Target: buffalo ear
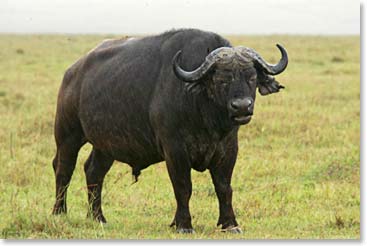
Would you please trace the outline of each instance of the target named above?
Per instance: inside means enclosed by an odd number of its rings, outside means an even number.
[[[264,77],[259,79],[258,82],[258,89],[260,94],[264,96],[265,95],[271,94],[274,93],[279,92],[280,89],[284,89],[285,87],[279,84],[279,82],[275,80],[275,78],[268,75],[267,75]]]
[[[185,83],[185,87],[186,91],[190,92],[191,93],[197,94],[203,89],[203,85],[199,82],[195,82],[191,83]]]

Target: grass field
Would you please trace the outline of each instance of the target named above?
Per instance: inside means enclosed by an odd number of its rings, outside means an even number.
[[[0,229],[2,238],[45,238],[62,239],[66,238],[115,239],[199,239],[358,239],[360,235],[360,76],[360,49],[359,36],[349,37],[269,36],[228,37],[234,45],[245,45],[255,49],[269,62],[276,62],[280,55],[274,44],[279,42],[287,48],[290,58],[288,70],[276,78],[287,88],[280,93],[265,97],[258,96],[254,116],[250,124],[241,128],[239,134],[239,154],[233,177],[233,203],[238,221],[244,230],[242,235],[223,234],[215,227],[218,216],[218,205],[213,186],[208,172],[200,173],[193,171],[193,193],[190,204],[196,235],[180,235],[168,226],[174,217],[175,201],[165,164],[161,163],[144,170],[137,183],[132,185],[131,169],[126,165],[116,162],[106,177],[103,195],[104,213],[109,223],[101,225],[86,218],[87,208],[87,197],[83,165],[92,146],[85,146],[80,152],[77,166],[68,192],[68,205],[69,213],[65,216],[50,216],[54,200],[54,175],[51,163],[55,150],[53,126],[58,88],[66,68],[107,36],[0,35],[0,41],[0,194]]]

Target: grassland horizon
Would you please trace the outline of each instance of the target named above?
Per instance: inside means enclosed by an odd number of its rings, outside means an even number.
[[[68,214],[64,216],[52,216],[51,212],[54,201],[54,175],[51,162],[55,152],[53,129],[57,95],[64,72],[69,66],[104,39],[125,36],[121,35],[26,35],[0,34],[0,160],[3,164],[0,180],[0,214],[2,219],[0,223],[1,238],[30,239],[214,239],[360,239],[360,35],[339,36],[257,35],[226,35],[233,45],[244,45],[255,49],[269,62],[274,63],[280,58],[275,44],[280,43],[286,47],[289,54],[289,68],[276,78],[287,88],[281,92],[267,97],[257,96],[254,116],[250,124],[242,127],[239,132],[239,153],[232,180],[234,209],[244,233],[240,235],[221,233],[216,226],[218,215],[218,203],[209,174],[192,171],[193,193],[190,204],[196,235],[178,235],[169,225],[173,218],[175,210],[175,199],[164,161],[143,170],[138,183],[132,185],[131,169],[127,165],[115,162],[105,180],[102,205],[108,222],[105,226],[86,218],[88,204],[83,165],[91,149],[90,145],[84,146],[79,154],[77,165],[68,192]]]

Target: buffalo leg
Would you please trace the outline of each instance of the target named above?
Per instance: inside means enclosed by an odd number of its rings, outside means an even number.
[[[172,223],[171,222],[171,227],[176,225],[177,233],[193,233],[194,231],[191,222],[191,217],[189,209],[189,200],[191,196],[192,191],[191,174],[191,169],[187,162],[183,162],[182,159],[177,159],[175,160],[169,157],[166,161],[170,179],[172,183],[177,204],[176,214]]]
[[[235,233],[241,233],[241,229],[238,226],[234,213],[232,205],[232,197],[231,178],[236,156],[233,156],[234,160],[230,160],[225,163],[222,163],[218,165],[214,166],[210,168],[210,172],[212,179],[218,199],[219,203],[219,217],[218,221],[217,226],[222,225],[222,231],[229,231]]]
[[[57,147],[57,152],[55,157],[53,161],[53,168],[55,173],[56,181],[56,201],[53,210],[53,214],[67,213],[66,199],[67,191],[73,172],[74,171],[78,153],[82,145],[81,139],[74,136],[70,136]]]
[[[112,165],[114,160],[110,157],[95,149],[93,149],[88,159],[85,164],[84,168],[86,176],[87,187],[88,191],[88,201],[89,205],[88,216],[92,217],[96,220],[100,222],[106,223],[106,220],[103,214],[101,206],[101,195],[104,178],[107,173]]]

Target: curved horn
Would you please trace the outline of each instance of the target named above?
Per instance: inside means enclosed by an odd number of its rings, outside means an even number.
[[[215,63],[214,55],[210,54],[208,55],[205,60],[199,67],[192,71],[186,71],[181,68],[179,64],[178,65],[181,55],[182,51],[180,49],[175,55],[173,59],[173,69],[176,76],[181,80],[187,82],[196,82],[204,76],[212,67]]]
[[[252,49],[246,48],[245,52],[259,64],[266,71],[264,72],[271,75],[275,75],[279,74],[285,70],[287,66],[288,62],[288,56],[286,51],[284,47],[283,48],[280,44],[276,44],[276,45],[280,51],[282,56],[280,60],[277,64],[273,65],[274,64],[268,64],[257,52]]]

